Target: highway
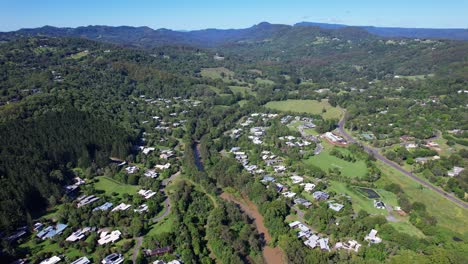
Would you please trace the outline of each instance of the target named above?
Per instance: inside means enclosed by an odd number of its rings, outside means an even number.
[[[432,190],[448,199],[464,208],[468,208],[468,204],[460,200],[452,195],[437,187],[421,179],[417,176],[410,172],[404,169],[396,163],[388,159],[379,153],[377,149],[361,144],[356,140],[344,129],[345,121],[345,113],[342,118],[338,124],[338,131],[348,142],[352,143],[356,143],[363,146],[364,150],[368,153],[373,155],[377,159],[394,168],[415,181],[419,183],[423,186],[431,190]]]

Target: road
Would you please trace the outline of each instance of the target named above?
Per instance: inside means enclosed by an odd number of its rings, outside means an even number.
[[[132,262],[135,263],[136,263],[136,258],[137,260],[138,253],[143,241],[143,237],[141,236],[136,238],[136,242],[137,242],[135,247],[133,251]]]
[[[458,199],[452,195],[433,185],[421,179],[412,173],[404,169],[396,163],[388,159],[379,153],[377,149],[364,145],[362,145],[365,151],[372,155],[377,159],[383,162],[387,165],[390,166],[419,183],[423,186],[441,195],[455,203],[466,209],[468,208],[468,204]],[[343,137],[349,142],[354,143],[360,143],[352,137],[344,128],[345,120],[345,114],[342,118],[338,124],[338,130]]]

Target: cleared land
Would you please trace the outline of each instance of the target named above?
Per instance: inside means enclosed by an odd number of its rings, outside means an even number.
[[[349,162],[329,154],[333,146],[327,142],[322,142],[324,149],[319,155],[313,156],[308,159],[303,161],[305,165],[314,165],[318,167],[327,172],[330,169],[338,168],[343,176],[349,177],[353,178],[356,177],[360,178],[365,176],[367,172],[367,166],[363,160],[359,160],[355,162]]]
[[[439,226],[461,233],[468,239],[468,232],[466,228],[468,225],[468,210],[467,210],[456,204],[430,189],[424,188],[420,184],[393,168],[386,165],[379,161],[377,164],[382,171],[384,175],[377,181],[377,185],[381,188],[391,183],[396,183],[400,185],[412,202],[418,201],[424,203],[428,212],[436,218]]]
[[[274,81],[266,79],[258,78],[255,79],[255,80],[257,84],[270,85],[274,85],[275,83]]]
[[[136,194],[140,188],[139,186],[130,185],[121,183],[113,179],[107,177],[101,176],[103,177],[98,177],[98,181],[94,185],[95,189],[98,190],[104,191],[106,195],[112,195],[113,192],[118,193],[119,196],[123,196],[121,195],[126,194],[132,195]]]
[[[255,96],[256,94],[256,92],[253,92],[250,87],[240,86],[229,86],[229,87],[233,93],[239,93],[245,96],[251,94]]]
[[[224,81],[230,81],[229,77],[233,78],[232,77],[234,76],[234,72],[224,67],[217,67],[215,68],[203,68],[201,69],[201,73],[202,77],[216,79],[221,79]],[[223,74],[224,72],[224,77],[222,76]]]
[[[320,102],[316,100],[286,100],[284,101],[272,101],[267,103],[265,107],[281,111],[288,111],[300,113],[307,113],[311,114],[322,115],[324,119],[330,119],[334,118],[338,119],[342,114],[342,109],[334,107],[329,104],[327,99]],[[326,112],[322,112],[324,108]]]

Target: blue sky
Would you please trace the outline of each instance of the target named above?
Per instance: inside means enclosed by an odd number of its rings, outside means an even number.
[[[263,21],[274,23],[291,24],[302,21],[382,26],[452,28],[468,28],[468,0],[423,1],[419,0],[298,0],[216,0],[168,0],[82,0],[78,1],[68,0],[0,0],[0,31],[7,31],[49,25],[63,27],[72,27],[92,25],[113,25],[148,26],[152,28],[167,28],[179,30],[185,30],[211,28],[246,28]]]

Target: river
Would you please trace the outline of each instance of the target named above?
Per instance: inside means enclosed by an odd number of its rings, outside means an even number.
[[[194,154],[194,160],[195,164],[199,171],[204,171],[203,163],[202,163],[200,155],[200,143],[196,142],[195,141],[192,145],[192,147]]]

